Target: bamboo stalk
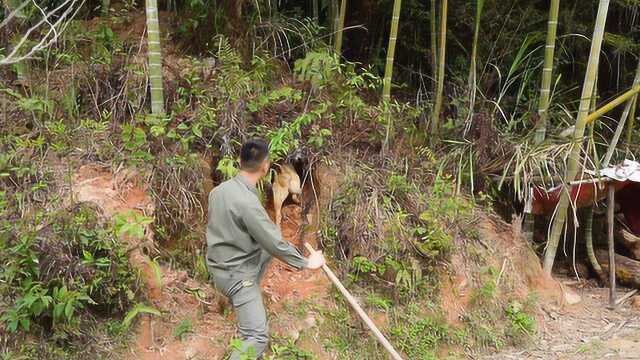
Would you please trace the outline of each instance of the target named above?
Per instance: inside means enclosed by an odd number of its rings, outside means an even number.
[[[627,120],[632,108],[636,101],[638,96],[637,91],[626,103],[625,107],[618,124],[615,132],[610,143],[606,154],[602,164],[602,168],[605,168],[609,166],[612,157],[624,128],[626,121]],[[633,84],[633,88],[640,88],[640,62],[639,60]]]
[[[606,104],[587,116],[585,119],[586,123],[587,124],[591,123],[598,119],[616,107],[627,101],[636,95],[640,92],[640,85],[633,87],[629,90],[613,100]]]
[[[536,126],[536,130],[534,142],[538,144],[545,140],[548,116],[550,100],[551,85],[553,77],[554,56],[558,21],[559,7],[560,0],[551,0],[547,30],[547,34],[542,79],[538,109],[539,120]]]
[[[633,102],[631,112],[629,118],[629,123],[627,127],[626,139],[625,140],[627,151],[629,151],[629,148],[631,144],[634,129],[635,125],[635,117],[637,106],[637,97],[636,100]]]
[[[635,115],[637,107],[637,98],[633,103],[631,113],[629,117],[629,123],[627,127],[627,132],[625,142],[627,150],[627,153],[629,150],[629,146],[631,145],[632,137],[635,125]]]
[[[346,11],[346,6],[347,0],[342,0],[341,3],[339,14],[337,22],[336,38],[335,43],[335,51],[340,57],[341,53],[344,26]]]
[[[157,0],[146,0],[146,15],[148,42],[148,68],[151,97],[151,104],[152,114],[157,115],[164,114],[163,79],[162,68],[162,58],[160,40],[160,34],[158,16]]]
[[[585,211],[586,213],[584,225],[586,247],[587,251],[587,255],[590,262],[594,271],[602,282],[605,279],[602,268],[599,263],[595,255],[593,244],[593,205]]]
[[[610,283],[609,300],[611,309],[616,306],[616,287],[615,264],[614,235],[614,226],[615,190],[615,186],[608,186],[608,207],[607,211],[608,231],[608,241],[609,263],[609,279]]]
[[[575,179],[578,172],[578,167],[585,128],[587,123],[587,119],[591,97],[593,92],[594,86],[604,34],[604,30],[609,6],[609,0],[600,0],[599,5],[587,68],[573,137],[573,142],[567,162],[567,168],[563,183],[567,184]],[[562,192],[558,205],[556,216],[553,222],[544,259],[544,271],[551,274],[561,234],[565,224],[570,199],[568,189]]]
[[[319,7],[318,0],[313,0],[312,3],[313,20],[316,25],[319,25]]]
[[[448,0],[442,0],[441,14],[440,19],[440,29],[439,52],[437,80],[436,98],[432,116],[431,130],[432,134],[437,139],[439,135],[440,126],[439,121],[441,111],[443,104],[443,96],[445,72],[446,48],[447,17],[448,7]]]
[[[395,350],[391,344],[385,337],[375,324],[361,307],[353,296],[349,292],[329,267],[325,263],[322,268],[326,275],[346,299],[362,320],[369,328],[376,338],[394,360],[403,360],[399,353]],[[309,244],[305,242],[305,246],[310,253],[315,253],[316,250]]]
[[[434,84],[433,91],[435,95],[437,85],[437,81],[436,81],[438,69],[437,60],[437,15],[437,11],[436,0],[431,0],[431,7],[430,11],[431,21],[431,30],[430,34],[431,40],[431,56],[433,84]]]
[[[383,89],[383,101],[389,102],[390,98],[391,85],[394,61],[395,49],[396,44],[399,21],[401,6],[401,0],[394,0],[393,15],[392,14],[391,27],[388,48],[386,60]]]
[[[484,0],[476,0],[476,15],[474,32],[473,39],[470,68],[469,81],[470,100],[469,103],[469,113],[467,121],[471,121],[472,120],[475,107],[476,96],[477,78],[477,59],[478,41],[480,28],[481,16],[484,4]]]
[[[101,7],[101,16],[106,17],[104,16],[108,16],[110,4],[110,0],[102,0]]]

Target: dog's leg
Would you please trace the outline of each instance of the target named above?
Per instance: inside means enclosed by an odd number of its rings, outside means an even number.
[[[277,185],[273,186],[274,205],[275,215],[276,220],[276,224],[280,229],[281,227],[282,214],[281,212],[282,206],[285,200],[288,195],[288,189]]]

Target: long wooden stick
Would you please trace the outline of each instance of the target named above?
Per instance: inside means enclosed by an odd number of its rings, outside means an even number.
[[[608,228],[608,240],[609,262],[610,291],[609,296],[610,307],[613,308],[616,306],[616,295],[615,260],[614,237],[614,219],[615,197],[615,187],[611,184],[608,188],[608,210],[607,214]]]
[[[326,264],[322,266],[322,268],[326,275],[339,290],[359,316],[374,334],[376,338],[389,353],[392,359],[397,360],[403,360],[403,359],[364,311],[360,306],[357,301],[342,284],[330,268]],[[310,244],[306,243],[304,245],[310,253],[317,252]]]

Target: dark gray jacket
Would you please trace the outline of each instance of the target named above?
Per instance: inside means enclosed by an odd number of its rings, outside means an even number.
[[[256,188],[243,176],[239,175],[215,187],[209,195],[208,218],[206,237],[207,241],[207,264],[212,275],[217,276],[247,279],[256,277],[259,271],[260,257],[263,250],[284,262],[299,269],[306,266],[306,259],[300,254],[296,248],[282,238],[280,231],[268,216],[258,197]]]

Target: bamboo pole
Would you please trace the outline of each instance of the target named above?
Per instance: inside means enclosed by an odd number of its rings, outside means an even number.
[[[610,307],[613,308],[616,304],[616,295],[615,260],[614,237],[614,227],[615,191],[616,190],[612,183],[608,188],[608,207],[607,211],[608,233],[608,241],[609,263],[609,278],[610,284],[609,299]]]
[[[578,167],[583,140],[591,99],[593,92],[600,55],[604,35],[604,31],[610,0],[600,0],[599,5],[587,68],[573,137],[573,143],[567,161],[567,168],[564,180],[565,185],[573,181],[578,173]],[[559,201],[556,216],[552,224],[550,236],[548,241],[543,264],[546,273],[551,274],[561,234],[565,224],[570,200],[568,189],[565,189],[562,193]]]
[[[442,0],[440,23],[440,38],[438,46],[439,52],[437,82],[436,97],[432,117],[431,129],[432,135],[437,139],[439,135],[440,126],[439,121],[441,111],[443,104],[443,96],[445,72],[446,48],[447,19],[448,5],[448,0]]]
[[[102,0],[101,5],[101,16],[106,17],[104,16],[108,16],[110,4],[110,0]]]
[[[434,86],[433,89],[435,95],[437,84],[436,86],[437,71],[438,66],[437,63],[437,11],[436,0],[431,0],[431,7],[430,11],[431,23],[430,42],[431,40],[431,52],[432,74]]]
[[[613,100],[606,104],[601,107],[594,112],[588,115],[585,120],[587,124],[591,123],[598,119],[605,114],[621,104],[625,102],[636,95],[640,92],[640,85],[633,87],[629,90]]]
[[[152,115],[164,115],[163,79],[162,68],[162,58],[160,40],[160,34],[158,16],[157,0],[146,0],[146,15],[148,42],[148,68],[150,86]]]
[[[587,254],[589,261],[591,264],[595,273],[600,281],[604,282],[606,278],[605,278],[603,270],[598,261],[595,254],[593,244],[593,205],[585,211],[585,218],[584,229]]]
[[[347,0],[342,0],[341,3],[338,20],[337,21],[337,25],[335,45],[335,51],[340,57],[341,53],[343,36],[343,32],[346,12],[346,6]]]
[[[625,124],[630,114],[632,109],[637,101],[638,93],[636,92],[626,103],[625,107],[622,114],[612,139],[609,145],[603,161],[601,167],[604,168],[608,167],[621,135],[624,129]],[[639,60],[633,84],[633,88],[640,87],[640,62]]]
[[[390,102],[390,94],[394,61],[395,50],[398,30],[401,6],[401,0],[394,0],[393,15],[392,14],[391,27],[387,55],[386,60],[383,89],[383,101]]]
[[[476,0],[476,15],[474,32],[473,39],[471,58],[470,70],[469,77],[469,89],[470,93],[469,110],[469,114],[467,120],[472,122],[475,105],[476,98],[477,76],[477,58],[478,42],[480,27],[481,17],[483,9],[484,4],[484,0]]]
[[[633,103],[631,111],[629,118],[629,123],[627,127],[626,140],[625,138],[626,151],[629,151],[629,146],[631,145],[632,137],[635,125],[635,116],[637,105],[637,98]]]
[[[548,116],[548,111],[550,100],[551,85],[553,77],[554,56],[558,21],[559,6],[560,0],[551,0],[547,30],[547,34],[542,79],[538,109],[539,120],[536,126],[536,130],[534,142],[538,144],[545,140]]]
[[[319,25],[319,7],[318,0],[313,0],[312,3],[313,20],[316,25]]]
[[[403,359],[381,332],[361,307],[356,300],[343,285],[330,268],[326,264],[321,267],[327,276],[338,289],[346,299],[362,320],[369,328],[383,347],[387,350],[391,357],[395,360],[401,360]],[[314,253],[317,251],[309,244],[305,242],[305,246],[310,253]]]

